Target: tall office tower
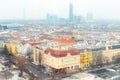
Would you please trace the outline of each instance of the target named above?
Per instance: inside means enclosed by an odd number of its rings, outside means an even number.
[[[87,13],[87,20],[88,22],[92,22],[93,18],[93,14],[91,13]]]
[[[71,3],[69,6],[69,21],[72,22],[73,20],[73,5]]]

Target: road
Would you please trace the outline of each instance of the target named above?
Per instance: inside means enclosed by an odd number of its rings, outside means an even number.
[[[26,65],[27,70],[31,73],[35,75],[33,76],[35,76],[39,79],[37,80],[44,80],[49,77],[51,76],[49,76],[46,74],[45,74],[31,65],[33,63]]]

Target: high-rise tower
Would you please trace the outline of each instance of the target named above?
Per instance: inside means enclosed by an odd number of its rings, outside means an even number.
[[[72,22],[73,20],[73,5],[71,4],[69,4],[69,21]]]
[[[88,22],[92,22],[93,20],[93,14],[92,13],[88,13],[87,16],[87,20]]]

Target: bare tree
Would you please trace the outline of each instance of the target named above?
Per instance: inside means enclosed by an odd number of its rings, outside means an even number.
[[[6,53],[10,53],[9,52],[6,45],[4,46],[4,50]]]
[[[17,60],[16,64],[20,70],[20,72],[19,76],[22,76],[23,74],[24,69],[25,70],[27,63],[28,62],[25,56],[21,55],[17,55],[16,58],[16,62]]]

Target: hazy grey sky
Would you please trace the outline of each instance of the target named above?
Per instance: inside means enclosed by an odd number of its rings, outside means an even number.
[[[69,3],[72,3],[74,8],[74,14],[79,15],[85,16],[88,13],[92,13],[94,14],[94,18],[102,18],[107,19],[105,18],[112,19],[120,19],[120,0],[0,0],[0,19],[23,19],[24,14],[24,10],[25,8],[25,13],[26,19],[43,19],[45,18],[47,13],[55,14],[59,16],[60,17],[66,17],[66,18],[68,17]]]

